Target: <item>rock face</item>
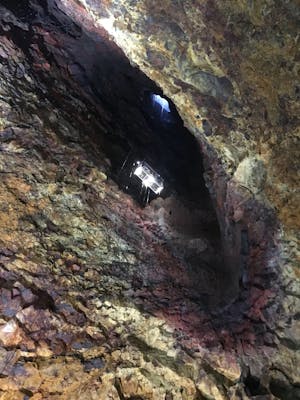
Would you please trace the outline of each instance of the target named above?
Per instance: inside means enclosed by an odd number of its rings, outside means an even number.
[[[299,71],[298,39],[296,25],[299,12],[295,1],[167,1],[29,0],[21,2],[5,0],[0,5],[0,338],[0,399],[108,399],[123,400],[270,399],[295,400],[300,398],[299,350],[299,276],[297,232],[299,225],[297,189],[299,150],[298,104],[299,90],[295,80]],[[138,195],[126,189],[128,182],[126,159],[133,155],[148,158],[170,185],[164,196],[141,208]],[[171,102],[173,123],[161,122],[151,108],[148,93],[164,93],[175,103],[187,131]]]

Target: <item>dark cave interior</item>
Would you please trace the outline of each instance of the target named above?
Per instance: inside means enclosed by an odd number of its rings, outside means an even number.
[[[188,295],[207,305],[223,304],[236,295],[240,277],[239,260],[231,260],[230,275],[224,264],[219,225],[210,196],[203,177],[204,171],[199,143],[185,127],[172,101],[167,98],[171,112],[163,114],[152,98],[153,94],[164,96],[160,88],[136,67],[132,66],[121,50],[102,33],[88,31],[78,26],[58,8],[54,1],[24,3],[4,1],[4,5],[11,10],[23,21],[24,26],[10,28],[10,14],[6,16],[7,25],[1,28],[24,52],[37,84],[35,90],[39,93],[40,115],[55,129],[56,120],[46,117],[45,100],[62,113],[69,126],[68,135],[60,134],[61,139],[66,143],[79,142],[93,161],[99,167],[141,206],[145,206],[145,199],[140,187],[131,183],[130,172],[133,163],[138,160],[146,160],[164,179],[165,187],[160,197],[150,195],[151,204],[145,210],[145,215],[161,227],[174,254],[183,259],[193,284]],[[214,293],[210,299],[205,288],[211,280],[215,286],[224,286],[218,291],[228,293],[224,298],[216,300]],[[21,79],[25,72],[25,67],[21,66],[19,72]],[[39,149],[47,153],[51,158],[51,150]],[[215,287],[207,291],[215,293]],[[30,104],[25,105],[30,112]]]
[[[34,43],[38,46],[53,69],[61,68],[60,61],[55,54],[55,50],[44,43],[37,33],[37,28],[40,24],[44,27],[54,30],[56,35],[63,35],[64,49],[73,62],[67,65],[69,76],[81,91],[84,99],[93,103],[92,109],[97,105],[103,108],[109,121],[109,129],[104,137],[94,138],[100,142],[111,163],[111,173],[114,178],[118,176],[122,165],[128,156],[138,159],[146,159],[166,180],[170,189],[186,200],[195,202],[211,209],[208,192],[203,177],[203,168],[199,144],[192,134],[186,129],[172,101],[169,99],[170,109],[169,118],[156,110],[151,97],[153,93],[164,95],[159,87],[137,68],[132,66],[120,49],[106,38],[97,36],[91,32],[83,31],[62,13],[58,11],[54,2],[37,2],[35,9],[27,2],[16,2],[4,1],[4,5],[13,11],[20,19],[30,23],[28,30],[16,29],[11,31],[12,38],[24,51],[29,61],[34,62],[30,48]],[[52,78],[50,69],[47,74],[43,71],[37,71],[46,84],[52,86],[51,82]],[[89,123],[92,115],[87,115]],[[102,135],[99,129],[98,136]]]
[[[151,202],[143,211],[145,217],[159,226],[172,253],[184,262],[192,286],[185,291],[187,296],[205,306],[225,305],[228,301],[237,296],[240,277],[240,258],[231,258],[229,269],[225,265],[219,226],[214,207],[203,177],[204,171],[199,143],[185,127],[172,101],[167,98],[171,112],[163,114],[153,101],[153,94],[164,96],[160,88],[137,68],[131,65],[121,50],[107,38],[106,33],[86,30],[76,24],[56,6],[56,1],[23,3],[4,1],[4,5],[18,16],[23,23],[13,25],[14,18],[11,13],[6,14],[1,30],[24,52],[27,64],[19,65],[15,75],[19,85],[25,73],[30,72],[34,77],[40,105],[40,117],[53,129],[57,128],[57,118],[48,116],[49,104],[60,111],[66,121],[67,129],[58,133],[65,144],[79,143],[85,149],[89,158],[137,202],[137,207],[146,206],[139,187],[131,184],[130,171],[132,163],[138,160],[146,160],[164,180],[165,188],[159,198],[150,197]],[[41,148],[41,152],[51,159],[51,149]],[[30,104],[17,104],[24,107],[30,112]]]

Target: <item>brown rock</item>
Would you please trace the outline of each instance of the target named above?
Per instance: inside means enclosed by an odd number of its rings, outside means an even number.
[[[0,325],[0,342],[3,346],[7,347],[18,346],[22,341],[24,337],[23,333],[18,324],[13,320],[8,321],[5,325]]]

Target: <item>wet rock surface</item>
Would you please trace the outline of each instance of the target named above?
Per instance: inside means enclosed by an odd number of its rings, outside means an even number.
[[[223,58],[229,43],[235,38],[235,57],[240,62],[236,80],[243,69],[252,72],[245,42],[257,47],[256,35],[261,34],[267,44],[272,32],[263,32],[264,18],[259,8],[255,6],[249,15],[244,15],[241,1],[229,19],[232,2],[198,7],[193,2],[156,4],[149,2],[130,2],[121,9],[123,2],[86,2],[87,9],[74,2],[65,0],[61,2],[2,2],[0,9],[0,180],[0,399],[7,399],[185,399],[299,399],[299,273],[295,262],[298,252],[294,228],[297,223],[293,210],[294,177],[276,172],[286,156],[275,148],[279,140],[288,148],[294,141],[294,102],[286,97],[284,102],[288,120],[284,124],[289,133],[275,142],[270,132],[283,132],[277,126],[282,117],[284,80],[273,99],[263,96],[265,88],[258,80],[264,78],[262,64],[259,75],[250,74],[254,88],[241,112],[236,102],[246,102],[247,81],[241,78],[240,87],[231,79],[232,65]],[[114,14],[123,50],[172,96],[185,122],[198,136],[204,160],[205,175],[219,223],[200,186],[190,183],[184,187],[184,175],[172,196],[159,198],[143,209],[129,194],[124,193],[115,182],[114,161],[125,156],[128,147],[145,148],[153,127],[139,108],[134,108],[126,81],[134,94],[138,92],[134,85],[149,88],[150,82],[129,64],[122,52],[110,41],[103,29],[94,25],[90,10],[96,21]],[[266,99],[267,121],[262,124],[261,103],[255,104],[257,94]],[[249,20],[256,28],[253,38],[247,39],[243,25]],[[212,54],[207,45],[200,47],[207,35],[204,26],[213,35]],[[203,117],[210,126],[210,135],[200,136]],[[192,40],[188,21],[199,21]],[[181,198],[192,189],[199,201]],[[266,141],[259,142],[257,137],[263,130],[257,126],[265,126]],[[253,116],[248,120],[244,114],[251,107]],[[175,74],[169,55],[178,64]],[[190,58],[179,52],[182,45]],[[157,38],[165,42],[163,52]],[[192,121],[192,113],[202,117]],[[162,170],[169,171],[167,161]],[[227,17],[227,30],[222,31]]]

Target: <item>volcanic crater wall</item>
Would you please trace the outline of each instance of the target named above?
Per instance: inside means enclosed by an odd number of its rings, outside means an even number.
[[[297,254],[296,229],[299,225],[296,194],[297,154],[297,95],[294,81],[298,71],[295,21],[298,12],[294,2],[254,2],[249,6],[240,1],[176,2],[154,2],[38,1],[23,2],[2,1],[0,7],[0,80],[0,201],[0,399],[7,399],[175,399],[299,399],[299,272],[296,262]],[[124,158],[131,145],[138,149],[154,146],[138,92],[144,89],[163,92],[173,100],[186,126],[195,135],[204,164],[204,175],[212,203],[186,201],[175,191],[172,196],[155,200],[144,209],[115,183],[114,163]],[[153,81],[131,66],[122,49],[133,64],[138,65]],[[109,33],[122,50],[109,40]],[[188,186],[183,194],[197,187]],[[199,166],[199,182],[203,171]]]

